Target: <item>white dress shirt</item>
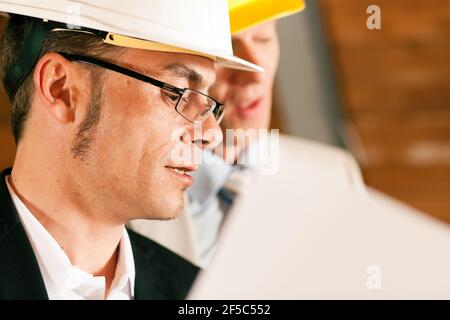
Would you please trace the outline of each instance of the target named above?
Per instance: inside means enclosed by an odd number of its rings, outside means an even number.
[[[238,195],[246,189],[251,183],[257,171],[258,163],[258,156],[267,140],[262,138],[252,143],[248,148],[240,157],[238,163],[242,163],[242,165],[232,165],[224,161],[223,158],[216,155],[209,151],[204,151],[202,155],[204,163],[198,167],[200,169],[192,173],[194,180],[194,185],[188,189],[189,203],[191,217],[194,225],[196,245],[201,259],[200,266],[206,269],[214,254],[219,233],[227,211],[221,204],[218,194],[220,189],[228,185],[229,189],[234,189]]]
[[[6,181],[9,191],[18,213],[19,217],[33,248],[42,275],[49,299],[52,300],[101,300],[105,299],[106,282],[104,276],[94,276],[91,274],[83,271],[72,264],[66,254],[51,235],[34,216],[16,194],[8,181],[9,176],[7,176]],[[134,289],[135,269],[132,249],[128,234],[124,227],[123,235],[120,242],[118,259],[115,274],[107,300],[132,300],[134,297]]]

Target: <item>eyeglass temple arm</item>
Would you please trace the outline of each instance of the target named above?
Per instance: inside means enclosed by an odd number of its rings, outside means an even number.
[[[149,83],[156,86],[174,93],[182,95],[185,90],[181,89],[147,76],[139,73],[105,61],[99,60],[94,58],[81,55],[64,53],[65,52],[57,52],[62,56],[71,61],[78,61],[93,65],[102,67],[109,70],[123,74],[144,82]]]

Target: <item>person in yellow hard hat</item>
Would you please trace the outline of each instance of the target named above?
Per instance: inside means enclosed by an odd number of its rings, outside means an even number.
[[[265,73],[231,72],[219,66],[214,95],[224,100],[229,107],[224,116],[222,128],[269,129],[272,103],[272,93],[276,72],[278,67],[280,46],[276,26],[276,21],[283,17],[297,13],[305,8],[305,2],[301,0],[290,0],[284,1],[262,0],[245,1],[241,0],[228,0],[229,6],[233,48],[235,53],[240,57],[245,57],[250,61],[256,62],[265,69]],[[237,154],[232,156],[238,157],[240,150],[236,150]]]
[[[242,181],[252,177],[255,173],[251,165],[245,165],[245,159],[256,158],[260,151],[268,151],[264,146],[269,140],[250,135],[239,140],[235,135],[249,131],[269,128],[271,117],[273,84],[278,65],[280,47],[276,27],[276,20],[303,10],[306,6],[303,0],[276,1],[270,0],[228,0],[229,4],[233,49],[236,55],[263,67],[265,73],[252,73],[241,70],[228,70],[221,67],[217,67],[217,78],[212,95],[223,101],[227,107],[221,126],[223,131],[233,129],[236,134],[225,138],[223,146],[219,146],[214,153],[205,152],[203,160],[208,163],[202,164],[198,172],[194,173],[195,179],[194,185],[188,189],[189,201],[185,214],[175,221],[160,223],[156,221],[135,221],[131,223],[134,230],[159,242],[198,265],[206,267],[210,261],[225,216],[229,210]],[[299,155],[304,159],[310,159],[311,167],[301,169],[293,164],[293,169],[297,172],[304,170],[317,173],[317,178],[326,182],[333,180],[344,187],[350,187],[360,192],[364,192],[364,187],[359,170],[354,159],[346,152],[333,148],[286,136],[280,136],[280,154],[294,153]],[[321,163],[329,163],[333,166],[322,166]],[[261,199],[261,201],[270,201],[270,199]],[[306,180],[298,183],[308,183]]]
[[[12,106],[11,126],[17,143],[17,152],[13,168],[3,171],[0,183],[0,299],[147,299],[184,298],[198,269],[183,259],[153,242],[125,229],[125,224],[132,219],[172,219],[180,214],[184,205],[184,190],[192,184],[191,172],[197,168],[196,163],[177,160],[172,154],[175,149],[189,150],[206,146],[211,142],[204,136],[194,136],[194,123],[206,130],[220,131],[218,125],[223,115],[223,105],[207,94],[215,79],[214,63],[255,71],[262,69],[232,55],[226,0],[171,1],[155,0],[118,2],[92,1],[80,2],[49,0],[37,5],[34,0],[0,1],[0,12],[10,13],[0,44],[0,72]]]

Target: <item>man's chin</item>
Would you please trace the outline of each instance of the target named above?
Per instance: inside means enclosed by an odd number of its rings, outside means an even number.
[[[176,219],[181,216],[184,212],[185,208],[184,207],[184,202],[182,201],[180,205],[178,207],[168,206],[167,205],[165,209],[157,210],[160,211],[155,213],[157,214],[150,215],[152,216],[148,215],[143,219],[151,220],[168,221]]]
[[[184,206],[180,206],[180,207],[176,209],[173,213],[173,214],[163,217],[160,219],[158,220],[167,221],[173,220],[179,218],[182,214],[183,216],[184,210]]]

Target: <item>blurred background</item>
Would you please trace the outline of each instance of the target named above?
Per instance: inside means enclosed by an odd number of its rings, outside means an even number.
[[[285,132],[326,143],[344,146],[357,158],[367,184],[445,221],[450,222],[450,0],[309,0],[303,13],[281,20],[279,25],[282,47],[282,55],[276,91],[275,127],[279,127]],[[366,12],[369,5],[378,5],[381,10],[381,30],[369,30],[365,24],[369,16]]]
[[[348,149],[358,160],[367,184],[424,211],[433,216],[450,223],[450,0],[307,0],[307,8],[304,12],[281,20],[278,25],[281,44],[281,58],[275,93],[273,127],[278,128],[283,132]],[[15,147],[9,126],[9,106],[5,93],[0,89],[0,167],[5,168],[13,163]],[[369,14],[365,12],[370,5],[378,5],[381,10],[381,30],[369,30],[366,24]],[[4,24],[4,19],[0,17],[0,29]]]

